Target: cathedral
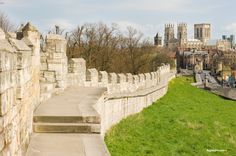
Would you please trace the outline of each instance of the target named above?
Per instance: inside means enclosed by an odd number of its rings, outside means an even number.
[[[212,40],[211,37],[211,24],[208,23],[194,24],[194,38],[189,40],[188,35],[188,27],[186,23],[179,23],[177,26],[177,35],[175,35],[175,25],[173,24],[165,24],[164,37],[164,41],[163,46],[169,49],[174,50],[178,49],[181,50],[193,50],[191,49],[200,50],[209,50],[215,49],[219,50],[224,51],[230,50],[232,47],[228,40],[221,39],[217,40]],[[156,36],[155,39],[155,43],[158,43],[159,47],[161,42],[160,41],[161,37],[157,34],[159,36]],[[156,37],[158,37],[159,41],[159,42],[157,42],[157,38]]]

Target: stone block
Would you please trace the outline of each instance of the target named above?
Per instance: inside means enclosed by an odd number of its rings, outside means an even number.
[[[116,73],[109,73],[109,83],[113,84],[117,84],[118,80],[118,77]]]
[[[139,87],[143,87],[141,88],[145,87],[145,75],[143,74],[138,74],[139,78]]]
[[[53,71],[62,72],[63,70],[63,65],[61,64],[54,64],[48,63],[48,70]]]
[[[15,53],[2,51],[0,53],[0,71],[15,70],[17,66],[16,64],[17,62],[17,58]]]
[[[55,71],[44,71],[44,78],[49,79],[55,79]]]
[[[4,92],[4,91],[13,86],[16,85],[16,73],[13,71],[3,71],[5,72],[0,72],[0,93]]]
[[[125,74],[121,73],[119,74],[118,75],[118,82],[120,85],[120,92],[126,92],[128,89],[127,82],[127,78]]]
[[[56,52],[52,54],[52,58],[55,59],[61,59],[66,58],[65,54]]]
[[[47,63],[40,63],[40,70],[48,70],[48,67]]]
[[[133,84],[134,81],[133,76],[131,73],[127,73],[126,75],[127,79],[127,82],[131,84]]]
[[[62,59],[48,59],[47,62],[49,64],[58,64],[67,65],[67,58],[66,57]]]
[[[32,64],[31,59],[32,61],[31,51],[19,51],[21,52],[17,52],[17,69],[21,69],[31,66],[31,62]]]
[[[4,92],[0,94],[0,116],[2,116],[8,112],[16,103],[16,99],[15,92],[16,90],[13,88],[9,88],[11,89],[8,89]]]
[[[68,64],[69,68],[69,72],[72,73],[80,73],[81,75],[85,75],[86,71],[86,63],[84,59],[80,58],[73,58],[71,59],[70,59]]]
[[[105,71],[100,71],[99,74],[99,78],[100,86],[105,87],[107,87],[108,83],[108,73]]]
[[[152,86],[156,86],[157,84],[157,76],[156,72],[151,72],[151,76]]]
[[[29,66],[28,68],[20,69],[22,70],[17,70],[17,86],[19,87],[23,85],[28,82],[31,78],[31,70],[32,70]]]
[[[145,87],[147,87],[147,88],[151,87],[152,84],[151,79],[151,75],[152,74],[148,73],[143,74],[145,75]]]
[[[87,71],[86,78],[87,81],[91,81],[91,86],[98,86],[98,73],[97,69],[93,68],[92,69],[88,69]]]

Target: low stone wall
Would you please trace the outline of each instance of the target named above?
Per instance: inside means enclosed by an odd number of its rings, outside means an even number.
[[[104,138],[105,132],[111,128],[111,127],[119,122],[123,119],[130,115],[135,114],[140,112],[145,108],[149,106],[154,102],[160,98],[165,95],[168,89],[168,81],[175,77],[175,72],[171,73],[165,73],[162,75],[163,81],[159,82],[161,83],[156,84],[156,86],[137,91],[136,91],[132,93],[112,94],[106,94],[102,97],[101,98],[95,106],[96,110],[98,111],[101,116],[101,134]]]

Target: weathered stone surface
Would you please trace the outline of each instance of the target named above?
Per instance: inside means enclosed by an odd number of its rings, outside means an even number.
[[[26,45],[24,41],[13,39],[12,38],[8,40],[10,41],[10,42],[17,50],[22,51],[31,51],[31,49]]]
[[[0,28],[0,40],[1,40],[5,39],[5,35],[4,31]]]
[[[99,84],[100,82],[99,86],[103,87],[107,87],[108,83],[108,73],[105,71],[100,71],[99,74]]]
[[[151,78],[151,74],[150,73],[146,73],[144,74],[145,76],[145,87],[148,88],[152,86]]]
[[[0,40],[0,50],[3,51],[12,52],[16,52],[16,49],[6,40]]]
[[[0,95],[0,116],[1,116],[7,113],[13,106],[14,105],[16,104],[16,97],[14,88],[9,88],[11,89],[8,89],[4,92],[1,94]]]
[[[27,144],[27,140],[29,140],[30,133],[32,132],[32,118],[34,105],[38,104],[39,98],[39,90],[40,92],[39,83],[39,68],[40,64],[39,63],[40,59],[39,55],[31,56],[34,54],[39,54],[40,46],[39,38],[39,34],[33,37],[28,33],[28,41],[26,44],[26,39],[17,40],[12,36],[7,37],[8,40],[0,40],[0,117],[0,144],[1,154],[6,155],[12,156],[17,154],[21,155],[21,151],[23,150],[24,144]]]
[[[88,69],[87,71],[86,78],[87,81],[90,81],[90,85],[87,86],[94,86],[94,87],[98,86],[98,73],[97,69],[93,68],[92,69]]]

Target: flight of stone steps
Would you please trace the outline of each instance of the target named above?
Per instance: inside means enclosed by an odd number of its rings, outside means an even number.
[[[41,90],[44,96],[43,102],[36,110],[34,114],[33,121],[33,129],[35,133],[95,133],[99,134],[101,130],[101,120],[100,116],[97,112],[93,107],[93,106],[104,91],[104,90],[95,89],[91,88],[92,89],[85,88],[84,91],[80,92],[72,88],[67,90],[61,94],[57,94],[54,88],[55,84],[51,83],[42,83],[41,86]],[[78,93],[80,95],[75,95]]]
[[[101,120],[100,115],[93,106],[101,99],[101,97],[106,90],[105,88],[81,87],[75,86],[66,88],[63,93],[53,95],[51,98],[41,103],[35,111],[33,119],[33,133],[31,137],[29,146],[27,150],[26,156],[85,156],[110,156],[109,152],[101,135]],[[48,91],[48,94],[50,94],[50,85],[45,85],[44,91]]]
[[[33,126],[34,132],[39,133],[100,133],[100,118],[96,116],[50,116],[34,116],[33,121],[34,121]]]

